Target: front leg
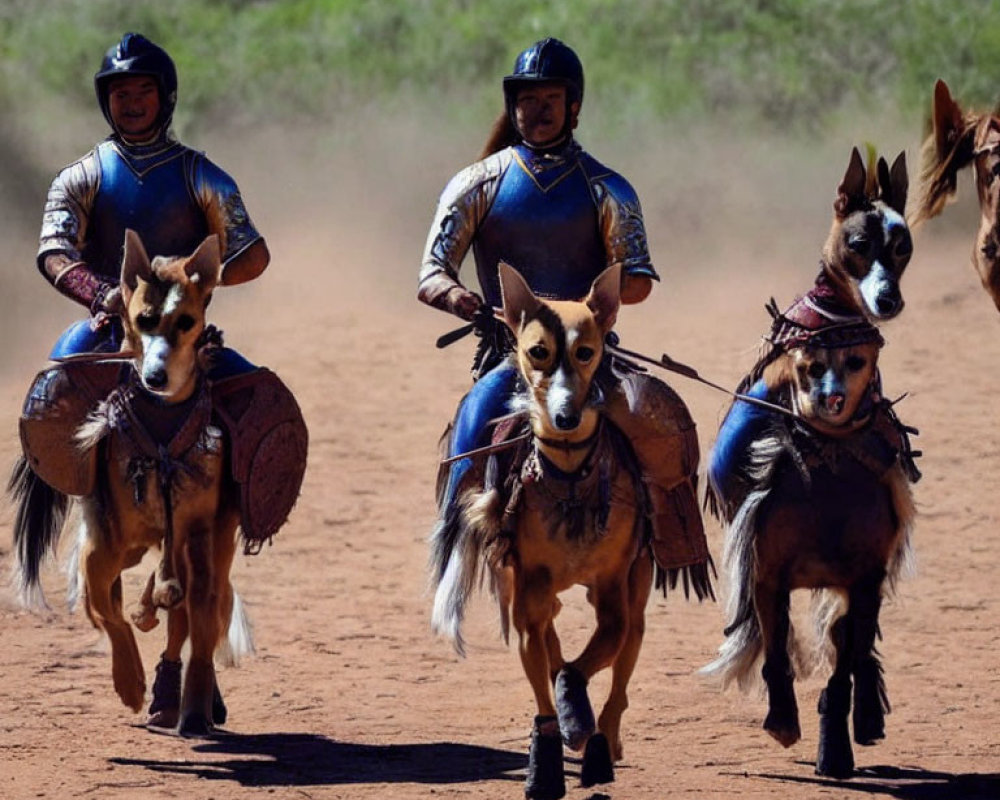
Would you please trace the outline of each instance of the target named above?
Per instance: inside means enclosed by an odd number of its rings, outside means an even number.
[[[593,586],[588,594],[595,608],[597,620],[596,629],[579,657],[565,665],[558,675],[556,683],[557,705],[564,742],[573,750],[581,750],[596,729],[594,714],[587,692],[587,685],[594,674],[611,664],[620,652],[628,632],[627,589],[627,576],[620,576],[616,570],[614,576],[606,579]]]
[[[534,693],[538,711],[531,737],[528,772],[525,785],[525,796],[534,800],[557,800],[565,794],[565,783],[562,756],[562,741],[550,684],[550,663],[547,641],[554,632],[551,627],[553,610],[556,606],[549,572],[542,567],[525,573],[518,569],[515,574],[512,613],[512,621],[518,633],[519,653],[523,668]]]
[[[841,778],[848,777],[853,773],[854,763],[848,727],[848,716],[851,704],[851,681],[850,668],[854,646],[853,634],[848,617],[842,617],[831,625],[830,635],[836,650],[836,662],[834,671],[819,699],[818,710],[820,717],[818,750],[815,772],[820,775]]]
[[[182,552],[186,555],[186,574],[188,578],[186,589],[187,624],[191,647],[182,690],[179,731],[182,735],[201,736],[209,734],[212,728],[212,698],[215,685],[214,652],[221,634],[218,609],[220,598],[213,572],[213,538],[211,529],[199,526],[191,529],[183,538]]]
[[[854,741],[862,745],[870,745],[885,737],[885,715],[890,709],[881,666],[875,646],[879,633],[878,619],[882,600],[881,590],[885,572],[880,572],[859,583],[851,592],[851,617],[854,640],[852,671],[855,680],[853,717]]]
[[[524,671],[534,693],[538,715],[542,717],[554,716],[556,712],[549,681],[550,661],[547,644],[552,618],[552,612],[556,605],[548,569],[539,568],[526,572],[518,571],[516,575],[512,611],[512,621],[518,634],[518,649]]]
[[[794,675],[788,652],[789,620],[789,590],[759,581],[755,587],[754,603],[757,611],[765,654],[765,660],[762,673],[767,687],[769,709],[763,725],[764,729],[784,747],[789,747],[801,738],[798,710],[793,687]]]
[[[111,644],[112,676],[115,690],[125,705],[135,711],[139,711],[143,702],[146,688],[144,670],[135,637],[130,626],[123,616],[121,571],[124,567],[120,554],[110,550],[107,545],[111,537],[108,531],[98,528],[93,521],[95,515],[91,512],[88,516],[88,535],[80,556],[80,565],[84,588],[84,604],[87,615],[93,624],[108,635]]]

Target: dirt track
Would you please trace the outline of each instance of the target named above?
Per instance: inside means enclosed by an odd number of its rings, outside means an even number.
[[[515,652],[502,647],[488,600],[477,602],[467,628],[471,651],[464,661],[429,633],[425,538],[431,523],[437,437],[467,382],[468,343],[438,353],[432,341],[452,323],[413,300],[414,275],[433,198],[457,160],[436,153],[419,177],[385,171],[355,206],[348,194],[307,188],[291,210],[287,188],[306,173],[273,183],[257,172],[241,180],[250,208],[271,244],[275,265],[257,284],[220,295],[210,312],[239,350],[278,371],[297,394],[311,428],[310,457],[303,493],[288,525],[260,556],[238,559],[234,576],[254,619],[259,655],[219,676],[232,715],[225,734],[204,742],[148,734],[112,693],[108,652],[86,620],[62,609],[60,574],[47,573],[53,612],[27,614],[6,595],[0,603],[0,792],[3,798],[333,798],[520,797],[533,704]],[[713,692],[693,674],[716,652],[723,623],[721,606],[655,597],[623,727],[625,755],[616,784],[596,792],[576,786],[577,761],[569,759],[568,798],[783,797],[994,798],[1000,796],[1000,586],[1000,443],[996,364],[1000,363],[1000,320],[968,264],[971,231],[932,226],[917,236],[916,254],[903,283],[908,308],[887,328],[883,367],[888,395],[910,392],[898,412],[921,431],[923,481],[916,487],[918,571],[883,612],[883,651],[892,706],[885,743],[855,751],[861,775],[848,783],[815,778],[817,677],[798,683],[804,740],[784,751],[761,730],[763,699]],[[665,351],[729,386],[750,362],[768,320],[761,306],[773,294],[783,306],[810,285],[840,167],[840,158],[798,197],[771,197],[755,239],[698,245],[698,237],[716,236],[701,216],[688,227],[683,203],[647,173],[639,186],[664,283],[651,300],[622,314],[619,330],[627,346],[654,354]],[[49,342],[72,312],[62,307],[60,319],[31,320],[15,334],[26,337],[23,352],[5,363],[0,386],[0,462],[13,460],[20,399]],[[707,453],[726,398],[679,378],[672,382],[690,404]],[[570,593],[561,620],[567,653],[580,646],[589,623],[581,594]],[[35,275],[19,289],[24,304],[59,304]],[[788,233],[782,204],[804,209],[786,252],[768,248]],[[139,640],[149,670],[163,644],[160,627]],[[10,566],[10,511],[0,517],[0,561]],[[315,216],[338,224],[293,224],[294,211],[325,203]],[[31,242],[21,243],[17,269],[30,271]],[[247,162],[216,156],[239,176],[251,169]],[[722,533],[710,522],[710,546],[719,560]],[[591,694],[599,701],[607,684],[599,677]],[[134,599],[138,576],[125,589]]]

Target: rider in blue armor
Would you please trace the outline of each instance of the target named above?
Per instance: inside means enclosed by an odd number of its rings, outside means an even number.
[[[644,301],[658,277],[650,260],[640,203],[633,188],[623,177],[586,154],[573,136],[584,93],[583,67],[572,49],[551,37],[537,42],[517,56],[512,74],[503,79],[506,111],[498,120],[481,159],[457,174],[444,189],[428,237],[419,279],[418,296],[423,302],[478,324],[481,341],[473,373],[477,380],[458,408],[450,444],[451,456],[488,444],[488,421],[504,415],[516,381],[516,367],[506,359],[510,346],[505,328],[492,324],[492,309],[501,305],[498,265],[501,260],[518,269],[538,296],[551,299],[583,299],[595,278],[608,266],[622,265],[622,303]],[[607,414],[630,439],[644,472],[653,508],[654,550],[662,567],[671,568],[706,563],[708,556],[695,489],[698,449],[694,423],[682,401],[668,386],[643,372],[627,374],[604,400]],[[483,297],[466,288],[459,279],[460,265],[471,247]],[[466,458],[452,465],[445,505],[471,462]]]
[[[255,279],[270,262],[267,246],[249,218],[235,181],[201,153],[180,144],[168,130],[176,102],[177,78],[173,62],[166,52],[141,35],[129,33],[108,50],[94,79],[98,103],[113,132],[85,156],[62,170],[52,183],[46,201],[37,260],[41,273],[63,294],[87,308],[91,317],[73,324],[58,340],[50,356],[56,358],[87,352],[118,351],[121,341],[119,278],[125,229],[137,231],[150,255],[176,256],[192,253],[208,234],[218,234],[222,253],[221,285],[232,285]],[[213,378],[248,371],[254,367],[235,351],[222,348],[213,361]]]

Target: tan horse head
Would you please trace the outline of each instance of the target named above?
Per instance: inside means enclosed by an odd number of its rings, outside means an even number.
[[[921,193],[911,221],[915,226],[940,214],[948,203],[956,197],[958,174],[968,166],[973,168],[981,214],[972,254],[972,261],[980,277],[983,286],[1000,311],[1000,180],[1000,117],[995,113],[962,109],[952,97],[946,82],[939,80],[935,84],[930,132],[922,148]]]

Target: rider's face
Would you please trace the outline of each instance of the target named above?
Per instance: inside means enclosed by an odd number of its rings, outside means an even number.
[[[566,119],[566,89],[564,85],[546,82],[532,85],[517,92],[515,109],[516,125],[518,131],[528,144],[540,146],[553,142],[562,134]]]
[[[158,84],[153,78],[146,76],[129,76],[113,80],[109,87],[108,107],[113,123],[120,134],[127,139],[140,139],[148,137],[154,130],[160,108]]]

